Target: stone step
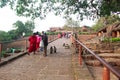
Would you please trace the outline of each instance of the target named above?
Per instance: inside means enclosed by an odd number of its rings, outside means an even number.
[[[115,58],[115,59],[119,58],[120,60],[120,54],[118,53],[100,53],[102,54],[97,54],[99,57],[104,58]],[[81,56],[84,58],[82,59],[95,60],[96,59],[92,54],[89,54]]]
[[[120,59],[112,58],[103,59],[106,61],[106,62],[113,66],[119,66],[120,68]],[[85,60],[85,63],[90,66],[102,66],[102,62],[101,64],[100,61],[96,60]]]
[[[118,53],[101,53],[103,54],[99,54],[97,55],[103,58],[119,58],[120,60],[120,54]]]
[[[98,54],[107,53],[111,54],[115,53],[114,50],[91,50],[95,53]],[[85,54],[89,54],[89,52],[84,51]]]
[[[98,53],[114,53],[114,50],[92,50],[93,52]]]

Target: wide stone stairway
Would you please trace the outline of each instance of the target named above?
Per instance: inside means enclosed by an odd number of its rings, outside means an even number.
[[[75,49],[71,47],[71,44],[70,39],[61,38],[49,43],[48,47],[47,56],[48,57],[44,57],[43,55],[43,52],[39,52],[36,54],[30,53],[32,54],[28,55],[27,54],[20,57],[15,56],[9,57],[6,59],[2,59],[2,61],[0,63],[1,64],[0,69],[0,80],[79,80],[92,80],[88,70],[86,66],[80,66],[78,63],[77,53],[76,55],[74,50]],[[56,46],[57,50],[57,53],[50,54],[50,47],[52,46]],[[68,45],[70,47],[67,47],[67,48],[63,46],[64,43]],[[20,55],[26,53],[19,53]],[[14,58],[14,60],[10,59],[13,58]],[[82,74],[78,74],[81,73],[82,71]],[[4,63],[5,65],[2,64]],[[86,74],[83,74],[84,73]]]

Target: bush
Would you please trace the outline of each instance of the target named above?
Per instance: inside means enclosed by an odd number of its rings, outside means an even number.
[[[47,35],[56,35],[62,32],[47,32]]]
[[[82,34],[87,35],[91,33],[87,32],[79,32],[79,34]]]
[[[10,50],[6,51],[2,51],[0,54],[0,57],[7,57],[11,55],[12,54],[9,54],[13,52]]]
[[[120,38],[111,38],[111,41],[114,42],[119,42],[120,40]]]
[[[103,42],[120,42],[120,38],[104,38]]]
[[[0,57],[4,57],[5,51],[3,51],[0,53]]]

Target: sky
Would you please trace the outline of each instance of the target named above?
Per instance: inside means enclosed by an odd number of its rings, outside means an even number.
[[[8,7],[3,7],[5,8],[0,8],[0,30],[8,32],[7,31],[14,29],[13,28],[13,23],[14,23],[18,20],[22,21],[23,22],[27,22],[25,21],[29,20],[24,17],[20,17],[16,16],[15,12],[13,11]],[[36,31],[40,31],[38,32],[49,30],[50,27],[60,27],[64,26],[65,22],[65,21],[62,17],[58,16],[55,16],[55,15],[51,13],[47,15],[46,19],[42,20],[38,19],[35,20],[35,26],[34,33]],[[84,21],[80,22],[80,26],[86,25],[87,26],[91,26],[96,23],[94,21],[86,20],[82,20]]]

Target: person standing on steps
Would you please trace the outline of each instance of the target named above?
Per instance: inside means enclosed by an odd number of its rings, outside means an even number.
[[[44,52],[43,56],[46,57],[47,55],[47,50],[48,42],[48,38],[47,34],[43,31],[42,32],[42,38],[44,45]]]
[[[34,34],[33,35],[29,37],[28,41],[29,39],[29,45],[28,54],[29,56],[31,52],[34,52],[34,55],[37,49],[36,46],[37,40],[36,33],[32,33]]]
[[[39,52],[39,48],[41,46],[39,45],[42,38],[41,37],[39,34],[39,32],[36,32],[36,35],[37,39],[36,44],[37,52]]]

